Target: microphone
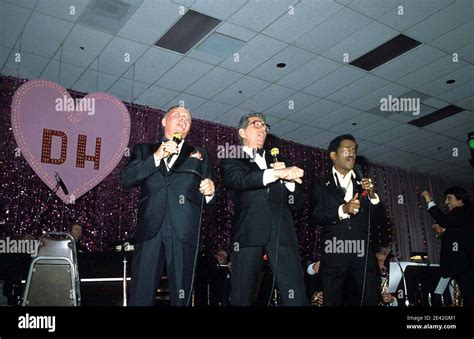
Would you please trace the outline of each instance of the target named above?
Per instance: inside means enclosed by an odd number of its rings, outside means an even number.
[[[63,191],[64,193],[64,194],[68,195],[69,193],[67,188],[65,184],[56,171],[55,173],[55,177],[57,185],[59,185]]]
[[[276,148],[272,148],[270,152],[273,157],[273,159],[275,163],[278,162],[278,158],[277,157],[279,154],[280,153],[278,148],[274,147]]]
[[[174,132],[172,136],[172,140],[178,144],[182,141],[182,137],[181,133],[177,132]]]
[[[360,164],[355,164],[353,170],[356,176],[356,181],[361,182],[361,181],[363,177],[362,170]]]

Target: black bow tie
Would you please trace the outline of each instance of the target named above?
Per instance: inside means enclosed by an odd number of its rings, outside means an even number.
[[[258,149],[257,148],[256,153],[259,154],[262,158],[264,155],[265,150],[262,148]]]

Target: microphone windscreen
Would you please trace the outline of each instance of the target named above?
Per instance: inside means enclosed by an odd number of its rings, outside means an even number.
[[[182,137],[181,133],[177,132],[176,132],[174,133],[173,133],[172,137],[173,141],[177,142],[175,143],[180,143],[182,139]]]
[[[361,179],[362,181],[363,176],[361,166],[359,164],[355,164],[353,170],[356,176],[356,179],[360,181]]]

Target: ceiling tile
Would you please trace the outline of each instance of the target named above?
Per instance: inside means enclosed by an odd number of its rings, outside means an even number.
[[[119,78],[116,76],[107,74],[100,72],[98,75],[97,71],[88,69],[81,76],[75,83],[72,87],[74,90],[79,91],[84,93],[97,92],[104,92]]]
[[[295,142],[301,143],[305,140],[316,135],[322,131],[314,127],[308,126],[302,126],[284,135],[283,138]]]
[[[474,72],[474,66],[470,64],[467,65],[441,77],[418,88],[418,90],[424,93],[434,96],[447,92],[459,86],[467,83],[472,81]],[[457,81],[453,84],[448,84],[445,82],[452,79]]]
[[[246,74],[286,47],[287,44],[260,34],[244,45],[238,52],[238,61],[232,56],[227,59],[219,65],[222,67]]]
[[[271,125],[271,128],[270,133],[278,137],[281,137],[286,134],[297,128],[302,126],[301,124],[294,122],[286,120],[281,120],[275,124]]]
[[[158,41],[181,17],[180,5],[167,1],[163,1],[145,0],[127,21],[118,33],[119,36],[148,45],[152,45]]]
[[[4,62],[5,62],[10,54],[11,49],[0,45],[0,65],[2,65],[3,67]],[[2,73],[3,68],[2,70],[0,67],[0,73]],[[11,57],[15,58],[13,53]]]
[[[339,125],[347,121],[349,121],[351,125],[354,122],[360,122],[356,121],[356,117],[360,116],[362,112],[354,108],[348,106],[344,106],[338,109],[337,109],[329,114],[323,116],[319,118],[312,122],[312,125],[321,129],[327,129],[334,126]]]
[[[351,1],[347,6],[356,11],[364,14],[374,19],[376,19],[382,15],[390,10],[395,8],[396,6],[400,4],[400,0],[386,0],[382,1],[376,0],[360,0],[356,1]]]
[[[342,105],[325,99],[322,99],[303,109],[289,115],[287,117],[288,120],[295,121],[304,124],[310,124],[316,126],[314,122],[318,119],[329,114],[334,111],[342,107]]]
[[[321,130],[319,133],[304,140],[304,144],[305,144],[323,149],[327,149],[330,142],[331,141],[339,135],[339,134],[333,132]]]
[[[274,116],[282,118],[290,115],[295,113],[312,104],[319,100],[319,98],[299,92],[296,92],[289,97],[279,102],[270,108],[265,110],[265,113]]]
[[[207,100],[202,98],[183,93],[180,93],[174,98],[164,106],[168,108],[174,106],[183,106],[188,109],[192,111],[193,111],[202,105]]]
[[[62,57],[61,54],[61,50],[58,50],[54,57],[54,59],[59,61],[60,57],[61,57],[63,61],[72,64],[83,67],[89,67],[89,66],[113,37],[112,35],[95,30],[84,26],[76,25],[71,31],[64,43],[62,49]],[[79,47],[85,48],[83,50]]]
[[[453,52],[458,50],[473,43],[473,37],[472,37],[474,30],[474,20],[471,20],[459,26],[445,34],[434,40],[430,44],[438,48],[446,51]],[[474,10],[474,8],[470,9]]]
[[[302,48],[310,50],[317,53],[321,53],[343,40],[347,38],[348,32],[354,33],[371,22],[371,19],[348,8],[344,7],[334,15],[313,29],[296,40],[294,44]]]
[[[324,97],[336,91],[361,78],[365,76],[367,73],[356,68],[352,66],[348,65],[349,66],[343,66],[330,73],[304,89],[303,90],[304,92],[315,95],[320,97]]]
[[[440,93],[438,97],[450,103],[454,103],[462,100],[468,97],[472,97],[474,93],[474,80],[472,81],[454,88],[446,92]]]
[[[50,80],[57,83],[66,88],[71,88],[72,86],[85,70],[85,69],[80,67],[63,63],[60,68],[59,62],[51,61],[44,71],[41,73],[40,78]],[[59,76],[59,71],[61,71],[60,79]]]
[[[28,18],[32,11],[24,8],[0,2],[0,32],[3,32],[0,35],[0,44],[6,47],[13,47],[15,43],[19,37],[22,30]]]
[[[247,100],[241,103],[240,106],[247,109],[258,112],[264,112],[268,108],[272,106],[279,100],[283,98],[287,98],[296,91],[283,87],[274,84],[266,88]]]
[[[126,70],[130,68],[133,63],[137,61],[147,48],[147,46],[132,41],[117,37],[114,37],[101,53],[100,52],[99,59],[100,60],[99,67],[100,71],[110,74],[121,76]],[[96,70],[97,68],[97,63],[93,63],[89,68]]]
[[[309,85],[315,81],[321,78],[340,67],[342,65],[338,63],[324,57],[318,56],[312,60],[286,76],[278,81],[277,83],[281,85],[289,87],[297,90],[301,90]]]
[[[442,0],[434,1],[408,2],[409,6],[416,6],[416,11],[410,13],[408,6],[405,11],[409,16],[418,17],[410,23],[404,15],[404,18],[393,16],[388,20],[384,21],[384,17],[379,19],[393,27],[404,30],[413,24],[415,20],[418,24],[409,28],[406,32],[408,35],[423,42],[429,42],[439,37],[455,27],[464,23],[472,18],[472,2],[469,0],[448,1]],[[438,10],[436,14],[433,13]],[[390,20],[391,22],[386,22]]]
[[[326,51],[321,55],[343,63],[346,52],[349,58],[349,63],[361,56],[369,52],[395,37],[399,35],[399,32],[395,30],[377,22],[372,22],[367,25],[337,44]]]
[[[136,81],[133,82],[132,80],[125,78],[121,78],[115,82],[107,91],[118,98],[124,101],[131,102],[135,102],[136,98],[140,96],[148,87],[148,84]],[[132,96],[133,93],[133,98]]]
[[[30,9],[34,9],[37,3],[37,0],[2,0],[2,2],[13,4],[13,5],[22,7]]]
[[[357,100],[351,103],[350,102],[350,106],[357,108],[364,111],[368,110],[374,107],[378,106],[380,107],[382,98],[388,100],[389,96],[396,98],[402,96],[410,90],[405,87],[392,83],[390,83],[385,86],[368,94]]]
[[[464,125],[471,126],[471,129],[474,129],[474,114],[470,111],[464,111],[457,114],[441,120],[431,124],[423,127],[425,129],[437,133],[449,130],[458,126],[462,126]]]
[[[365,113],[360,113],[362,114],[352,116],[352,115],[347,116],[347,118],[337,124],[330,127],[329,130],[336,133],[343,134],[349,133],[353,134],[357,131],[376,122],[383,118],[373,116],[373,115]],[[326,116],[327,119],[334,122],[334,118],[335,112],[333,112]],[[312,124],[318,127],[319,123],[316,122]],[[362,134],[362,139],[365,136]],[[325,118],[319,119],[321,120]]]
[[[193,118],[204,119],[202,120],[213,121],[218,117],[224,114],[234,107],[232,106],[216,102],[209,100],[199,107],[192,112]]]
[[[191,9],[196,11],[221,20],[225,20],[226,19],[241,8],[247,1],[247,0],[220,1],[210,0],[198,0],[192,5]]]
[[[394,80],[401,78],[401,77],[410,73],[431,62],[440,58],[446,54],[437,49],[427,45],[421,45],[414,49],[375,69],[372,73],[387,79]]]
[[[1,74],[13,76],[26,79],[37,79],[48,62],[48,59],[35,55],[25,52],[21,52],[21,63],[14,62],[16,56],[12,53],[8,59],[3,69]]]
[[[206,98],[212,98],[218,93],[232,84],[242,77],[242,74],[228,70],[219,67],[215,67],[206,74],[201,78],[186,89],[186,93],[200,96]]]
[[[378,77],[369,74],[364,77],[339,90],[339,91],[333,93],[326,98],[344,104],[348,104],[367,94],[380,88],[388,83],[387,81]]]
[[[160,77],[156,84],[158,86],[180,91],[184,90],[193,83],[199,79],[213,68],[211,65],[195,60],[185,57],[172,67],[167,73]]]
[[[63,41],[73,25],[72,23],[35,12],[31,17],[25,28],[22,40],[22,49],[35,54],[49,58],[52,57],[60,45]]]
[[[244,76],[236,82],[222,91],[213,98],[214,101],[216,101],[232,105],[237,106],[242,102],[254,95],[260,91],[264,88],[269,86],[270,83],[248,76]]]
[[[332,1],[325,1],[303,0],[298,2],[291,13],[288,11],[264,30],[263,33],[283,41],[290,43],[294,41],[302,35],[310,30],[334,14],[339,10],[342,9],[342,6]]]
[[[401,127],[404,126],[400,123],[389,119],[382,118],[372,123],[366,124],[360,127],[355,133],[356,138],[364,139],[368,141],[381,144],[397,136],[397,132],[402,130]],[[374,137],[381,134],[387,137],[387,140],[383,137],[376,138]],[[357,125],[360,126],[360,124]]]
[[[70,0],[66,1],[60,0],[39,0],[35,10],[44,14],[50,15],[67,21],[76,22],[85,8],[86,8],[90,0]]]
[[[166,110],[170,107],[165,106],[168,102],[179,94],[179,92],[168,89],[155,86],[151,86],[137,99],[137,103],[145,105],[158,109]]]
[[[167,50],[156,47],[151,47],[136,61],[135,68],[135,79],[149,84],[153,83],[164,74],[180,60],[183,58],[179,54],[171,52]]]
[[[288,7],[295,4],[298,0],[281,0],[276,2],[272,0],[262,0],[258,1],[249,1],[227,20],[231,22],[252,30],[259,32],[279,17],[288,11]]]
[[[453,57],[447,54],[437,60],[423,66],[396,80],[396,82],[402,85],[412,88],[416,88],[436,79],[443,75],[447,74],[456,70],[457,69],[466,65],[466,62],[459,60],[457,62],[453,62]]]
[[[273,82],[278,80],[290,73],[295,71],[299,67],[315,57],[316,55],[312,53],[293,46],[289,46],[284,49],[252,71],[249,74],[253,76],[264,80]],[[285,63],[286,67],[282,68],[278,68],[275,66],[279,63]]]
[[[471,44],[461,49],[460,48],[458,55],[459,53],[459,58],[467,61],[471,63],[474,63],[474,43]]]

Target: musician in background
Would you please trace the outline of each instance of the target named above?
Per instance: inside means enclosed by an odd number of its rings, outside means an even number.
[[[231,262],[229,261],[228,252],[224,249],[219,249],[211,256],[207,255],[201,256],[198,264],[196,276],[196,285],[195,289],[196,293],[195,303],[198,305],[229,306],[230,302],[231,274]]]
[[[468,193],[461,187],[454,186],[447,189],[444,193],[444,203],[447,209],[447,213],[444,213],[435,203],[430,192],[424,191],[422,195],[427,205],[429,214],[437,221],[433,226],[435,233],[441,237],[441,244],[440,263],[441,273],[443,277],[452,277],[458,283],[464,305],[474,305],[474,215],[473,206],[470,200]]]
[[[89,252],[86,246],[82,244],[81,240],[83,235],[83,225],[78,223],[73,223],[68,226],[68,233],[74,238],[76,250],[77,253],[87,253]]]

